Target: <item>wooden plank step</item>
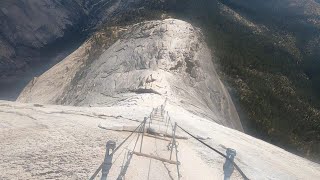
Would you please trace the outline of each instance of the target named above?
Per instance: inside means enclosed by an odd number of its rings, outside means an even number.
[[[142,156],[145,157],[150,158],[164,162],[168,162],[167,163],[178,165],[176,164],[180,165],[180,162],[174,161],[167,159],[159,157],[152,155],[142,153],[138,152],[131,152],[134,154],[138,156]]]

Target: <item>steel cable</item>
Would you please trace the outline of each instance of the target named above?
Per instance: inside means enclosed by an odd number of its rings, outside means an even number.
[[[141,126],[142,125],[144,124],[146,120],[144,120],[140,125],[136,127],[136,128],[126,139],[122,141],[120,145],[118,146],[117,147],[111,154],[111,155],[115,154],[118,149],[134,134]],[[97,175],[101,170],[103,166],[103,163],[101,163],[101,164],[95,172],[90,178],[89,180],[94,180]]]
[[[249,180],[249,179],[243,172],[237,164],[233,161],[232,161],[228,158],[230,157],[228,157],[219,151],[207,144],[187,131],[177,124],[177,128],[178,127],[186,133],[201,143],[207,147],[214,151],[228,160],[230,160],[232,162],[233,162],[233,164],[235,167],[239,172],[245,180]]]

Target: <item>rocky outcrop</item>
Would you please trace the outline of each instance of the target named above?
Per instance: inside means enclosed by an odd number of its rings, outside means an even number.
[[[136,19],[142,11],[148,10],[153,8],[158,10],[163,9],[168,0],[163,1],[157,0],[150,1],[142,0],[116,0],[112,1],[106,0],[49,0],[45,1],[31,0],[14,0],[10,1],[6,0],[0,3],[0,76],[13,75],[35,61],[39,60],[39,56],[46,53],[43,48],[53,48],[60,45],[56,43],[58,39],[73,36],[81,38],[102,25],[122,23]]]
[[[64,36],[65,32],[73,28],[79,28],[86,14],[80,4],[76,0],[68,1],[55,1],[51,0],[45,1],[31,0],[23,1],[17,0],[9,1],[5,0],[0,3],[0,24],[1,28],[0,33],[0,75],[5,75],[15,70],[19,70],[35,57],[39,53],[37,50],[53,42],[57,39]]]
[[[150,21],[124,27],[116,42],[96,57],[88,58],[81,52],[85,52],[86,44],[70,56],[41,76],[31,82],[19,96],[18,101],[27,102],[85,106],[107,106],[118,105],[124,102],[140,103],[147,97],[159,96],[167,98],[194,113],[229,127],[242,130],[241,124],[235,108],[227,91],[217,75],[213,65],[211,53],[206,44],[200,31],[184,21],[172,19],[168,19],[161,21]],[[80,69],[77,63],[83,64]],[[74,59],[75,55],[79,59]]]

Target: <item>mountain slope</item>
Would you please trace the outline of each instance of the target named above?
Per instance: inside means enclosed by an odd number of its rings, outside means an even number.
[[[53,42],[57,39],[63,36],[67,32],[79,28],[82,24],[82,22],[86,15],[81,6],[76,1],[39,1],[35,0],[21,1],[17,0],[9,1],[5,0],[5,1],[0,2],[0,24],[1,28],[0,33],[0,74],[1,76],[14,73],[26,66],[28,62],[33,61],[40,54],[37,50]]]
[[[320,122],[319,75],[317,70],[320,66],[318,61],[320,52],[319,39],[320,30],[319,25],[319,4],[311,0],[298,1],[294,0],[281,1],[277,0],[267,1],[235,1],[231,0],[218,1],[201,0],[197,1],[190,0],[186,1],[177,1],[177,5],[173,11],[178,12],[179,18],[186,19],[194,24],[198,24],[204,31],[209,45],[215,52],[217,62],[220,66],[220,74],[229,85],[242,120],[247,133],[302,155],[307,155],[311,159],[317,159],[320,149]]]
[[[72,28],[89,31],[97,27],[121,25],[148,19],[159,18],[164,9],[172,16],[188,21],[202,28],[208,45],[213,53],[215,66],[223,80],[228,83],[228,89],[232,95],[246,132],[267,141],[314,160],[319,157],[320,149],[320,100],[319,47],[320,36],[319,25],[319,1],[309,0],[272,0],[268,1],[254,0],[174,0],[140,0],[136,1],[126,0],[100,0],[46,1],[40,2],[32,0],[24,1],[11,1],[5,0],[0,3],[0,22],[3,27],[9,27],[0,30],[0,75],[15,74],[35,60],[42,48],[50,46],[59,36],[67,36],[68,29]],[[111,27],[104,35],[95,36],[95,43],[85,45],[91,50],[91,54],[86,54],[86,47],[80,52],[85,60],[78,60],[75,66],[80,67],[85,66],[87,60],[94,59],[101,55],[100,45],[105,44],[99,40],[107,34],[108,45],[104,47],[105,49],[114,43],[113,31]],[[61,84],[62,89],[53,89],[47,94],[59,94],[59,98],[62,98],[61,93],[68,85]],[[213,108],[212,104],[206,102],[212,98],[205,98],[201,106]],[[77,76],[79,71],[75,68],[66,74],[72,77]],[[48,20],[54,22],[46,30]],[[72,90],[73,95],[67,98],[76,97],[75,89]],[[38,19],[35,24],[28,19]],[[21,37],[10,41],[11,37]],[[221,114],[233,114],[228,111]],[[79,59],[76,55],[70,58]],[[66,73],[61,68],[59,72]],[[66,82],[72,81],[65,78]],[[59,16],[55,16],[58,12]]]
[[[49,178],[60,179],[88,179],[104,159],[106,142],[113,139],[119,144],[128,136],[129,132],[110,131],[97,127],[102,125],[107,128],[127,126],[137,126],[141,120],[151,112],[153,108],[161,105],[166,100],[163,96],[150,95],[151,99],[145,96],[144,101],[140,101],[136,104],[128,102],[110,107],[78,107],[32,104],[0,101],[0,137],[2,158],[0,160],[0,168],[4,172],[0,174],[0,179],[14,179],[18,176],[22,178],[41,179]],[[170,114],[172,120],[196,135],[211,138],[204,141],[224,153],[226,148],[234,148],[237,152],[235,161],[250,179],[301,179],[316,180],[320,178],[320,166],[305,159],[272,145],[235,130],[217,124],[208,119],[197,116],[176,105],[176,102],[167,101],[166,109]],[[180,167],[182,178],[223,179],[223,166],[225,159],[190,138],[187,140],[179,140],[178,148],[181,165]],[[133,159],[127,170],[135,173],[134,179],[147,179],[150,159],[143,164],[136,164],[137,159]],[[116,174],[121,169],[127,144],[114,155],[114,162],[110,174]],[[152,160],[151,169],[151,177],[157,176],[166,179],[162,170],[165,166]],[[239,173],[235,170],[231,179],[242,179]],[[176,167],[170,169],[172,174],[176,174]],[[143,149],[157,146],[153,143]],[[193,178],[189,174],[198,175]],[[144,142],[149,139],[146,136]]]
[[[29,66],[37,66],[36,61],[46,61],[47,54],[57,54],[64,41],[76,41],[85,37],[96,29],[103,25],[116,24],[139,19],[139,15],[148,10],[154,10],[153,14],[147,15],[151,18],[155,11],[164,9],[168,0],[164,1],[156,0],[151,1],[143,0],[93,0],[71,0],[67,1],[63,0],[50,0],[46,1],[28,0],[24,1],[18,0],[5,0],[0,3],[0,24],[2,28],[0,30],[0,77],[11,76],[17,75],[18,72],[28,70]]]
[[[173,99],[179,104],[189,110],[204,117],[208,117],[214,121],[235,129],[243,130],[237,113],[228,93],[214,69],[210,52],[199,30],[185,22],[173,19],[167,19],[162,21],[152,21],[139,23],[131,26],[120,27],[103,31],[97,34],[70,56],[39,77],[34,79],[19,96],[18,101],[25,102],[57,104],[83,106],[110,106],[135,99],[134,101],[140,101],[144,94],[157,94]],[[102,50],[95,53],[95,49]]]

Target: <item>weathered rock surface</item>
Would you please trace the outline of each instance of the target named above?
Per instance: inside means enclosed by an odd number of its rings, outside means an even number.
[[[30,83],[20,95],[17,101],[26,102],[56,104],[83,106],[109,106],[129,102],[141,101],[144,94],[160,95],[173,101],[191,111],[202,116],[207,117],[219,123],[242,131],[242,127],[237,112],[227,91],[217,75],[212,62],[212,57],[200,31],[184,21],[171,19],[160,21],[153,21],[145,22],[126,27],[125,31],[113,45],[106,50],[96,59],[88,60],[88,56],[84,55],[88,42],[69,57]]]
[[[81,24],[86,14],[84,10],[76,0],[68,1],[56,1],[50,0],[46,1],[30,0],[24,1],[14,0],[10,1],[6,0],[0,2],[0,61],[0,75],[4,75],[14,70],[23,68],[28,61],[32,61],[34,56],[38,53],[36,50],[45,46],[53,42],[64,35],[66,31]]]
[[[163,97],[148,94],[143,97],[144,101],[137,105],[128,103],[107,107],[78,107],[32,104],[27,104],[12,102],[0,101],[0,179],[88,179],[104,159],[106,141],[114,140],[119,144],[128,136],[128,132],[107,131],[98,127],[102,123],[104,127],[125,126],[137,126],[141,120],[151,112],[153,107],[157,107],[163,103]],[[176,122],[194,134],[204,137],[211,137],[204,141],[224,153],[226,148],[233,148],[238,152],[235,161],[246,175],[251,179],[301,179],[316,180],[320,178],[320,165],[287,152],[279,148],[235,130],[217,124],[207,119],[195,115],[176,105],[176,102],[168,101],[166,108],[174,122]],[[225,159],[207,148],[190,139],[186,140],[179,140],[179,160],[181,164],[180,168],[182,179],[223,179],[223,166]],[[127,179],[147,179],[149,170],[152,178],[156,179],[170,179],[163,163],[153,160],[150,166],[150,159],[143,159],[135,156],[128,167]],[[116,179],[122,164],[128,144],[126,144],[114,155],[114,162],[110,174],[117,175],[111,179]],[[161,153],[166,144],[161,144],[160,140],[156,142],[152,138],[145,137],[143,153],[150,149],[157,153]],[[176,166],[169,166],[171,175],[176,179]],[[240,174],[235,170],[231,179],[242,179]],[[178,133],[184,134],[180,129]],[[168,150],[166,156],[161,157],[168,157]]]
[[[113,1],[105,0],[49,0],[45,1],[33,0],[5,0],[0,2],[0,76],[13,75],[18,71],[28,66],[29,63],[38,60],[40,54],[44,47],[51,46],[58,39],[63,37],[80,36],[85,36],[90,30],[102,24],[115,24],[123,20],[130,19],[134,19],[140,9],[146,9],[151,8],[155,5],[159,5],[159,10],[166,1],[152,0],[154,1],[138,0],[117,0]],[[56,47],[60,44],[54,44]]]
[[[167,101],[166,109],[170,114],[171,119],[190,131],[200,137],[210,137],[204,141],[222,152],[227,148],[233,148],[237,151],[236,162],[250,179],[319,179],[320,166],[272,145],[237,131],[242,129],[237,113],[228,93],[215,72],[211,54],[198,29],[183,21],[172,19],[167,19],[160,21],[149,21],[120,28],[110,35],[118,34],[116,43],[105,40],[101,35],[107,32],[100,32],[68,57],[39,77],[35,78],[24,90],[17,100],[21,102],[30,102],[39,104],[29,104],[4,102],[0,103],[0,116],[2,120],[0,126],[4,131],[0,133],[0,137],[4,145],[0,151],[5,154],[5,158],[0,164],[8,173],[3,175],[3,178],[14,178],[19,171],[22,177],[67,179],[74,178],[89,178],[103,158],[106,140],[115,139],[119,144],[125,137],[123,132],[101,131],[101,127],[108,129],[121,126],[137,126],[152,110]],[[197,143],[187,140],[181,140],[179,144],[180,152],[181,172],[183,177],[192,179],[196,177],[222,179],[224,158]],[[134,159],[128,171],[128,177],[136,173],[131,179],[144,179],[147,174],[147,159]],[[160,177],[166,170],[161,163],[153,163],[150,172],[159,179],[169,179],[168,175]],[[146,149],[160,154],[161,148],[157,144],[146,137]],[[233,179],[241,179],[240,175],[236,170],[233,175]],[[121,169],[121,162],[116,162],[114,168]],[[38,156],[31,156],[25,149],[34,152]],[[29,136],[29,144],[21,143]],[[34,149],[39,141],[41,149]],[[174,174],[176,168],[167,170]],[[101,52],[93,50],[96,48],[102,48]],[[66,106],[46,105],[48,104],[60,104]],[[111,173],[117,175],[117,171],[112,169]],[[97,47],[95,41],[99,41],[100,47]],[[52,151],[45,151],[48,145]],[[20,162],[27,158],[28,162]],[[84,107],[72,107],[67,105],[78,106]],[[48,158],[53,160],[47,163]],[[124,157],[123,153],[118,156]],[[13,147],[17,149],[12,151]]]

